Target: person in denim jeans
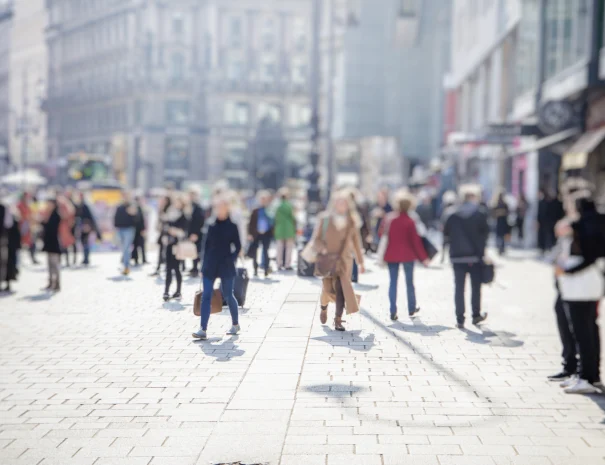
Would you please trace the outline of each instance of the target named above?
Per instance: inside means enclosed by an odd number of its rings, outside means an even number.
[[[411,317],[421,309],[417,305],[413,276],[415,261],[419,261],[428,266],[429,260],[421,239],[417,231],[415,222],[408,214],[413,207],[414,199],[409,193],[403,191],[397,194],[394,204],[395,211],[387,216],[382,223],[380,234],[388,234],[388,245],[383,259],[388,265],[390,280],[389,290],[390,310],[391,320],[396,321],[398,317],[397,302],[397,293],[398,279],[400,266],[403,267],[406,279],[406,286],[408,306],[408,313]]]
[[[137,207],[131,200],[130,195],[125,193],[123,203],[117,208],[114,219],[114,223],[120,243],[122,258],[122,263],[123,267],[122,274],[126,276],[129,274],[130,268],[131,248],[133,244],[135,236],[136,226]]]
[[[240,330],[238,311],[238,303],[234,295],[234,283],[236,275],[235,262],[241,250],[241,244],[239,232],[237,225],[231,221],[229,214],[229,199],[223,194],[214,199],[214,217],[209,220],[209,226],[204,240],[202,269],[203,281],[203,292],[201,302],[201,324],[199,330],[191,335],[196,339],[207,340],[207,329],[211,312],[211,302],[216,279],[220,279],[222,293],[229,307],[232,319],[232,326],[227,334],[236,335]]]

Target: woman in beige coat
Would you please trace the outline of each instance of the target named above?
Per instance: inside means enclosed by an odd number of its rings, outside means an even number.
[[[310,244],[317,254],[328,253],[341,253],[335,276],[323,279],[322,286],[320,319],[322,324],[327,323],[327,312],[328,304],[333,301],[336,305],[335,328],[338,331],[345,331],[342,318],[345,309],[348,314],[359,312],[359,304],[353,288],[351,279],[353,263],[353,256],[356,259],[361,273],[365,272],[360,233],[361,220],[354,206],[350,201],[346,192],[335,193],[328,210],[319,216]]]

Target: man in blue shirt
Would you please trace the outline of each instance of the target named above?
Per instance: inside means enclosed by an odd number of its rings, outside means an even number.
[[[266,278],[270,272],[268,251],[273,237],[273,221],[267,210],[270,202],[270,197],[269,193],[265,191],[260,191],[257,197],[259,206],[252,211],[248,227],[248,239],[250,243],[250,247],[248,255],[253,258],[254,272],[254,277],[258,276],[258,269],[259,265],[257,259],[258,248],[262,245],[262,258],[261,265],[264,269]]]

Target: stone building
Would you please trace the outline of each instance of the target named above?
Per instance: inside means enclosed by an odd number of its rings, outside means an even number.
[[[266,179],[280,179],[305,162],[308,153],[308,99],[309,1],[172,0],[168,2],[147,2],[140,0],[101,1],[48,0],[49,24],[47,38],[50,62],[48,79],[49,155],[58,159],[79,151],[114,155],[116,164],[131,184],[150,186],[172,181],[179,185],[182,181],[215,180],[224,176],[237,187],[251,187],[250,175],[254,169],[266,172]],[[269,143],[267,147],[283,147],[280,153],[263,153],[261,121],[272,124],[271,138],[283,139],[282,144]],[[276,169],[281,177],[270,174],[271,169]]]
[[[10,68],[9,64],[10,58],[10,40],[12,28],[13,8],[13,2],[10,0],[0,0],[0,174],[4,173],[8,170],[10,157],[8,144],[9,136],[9,122],[11,113],[9,96],[10,74]]]

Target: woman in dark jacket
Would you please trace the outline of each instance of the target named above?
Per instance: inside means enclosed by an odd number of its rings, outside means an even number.
[[[159,247],[157,265],[156,269],[152,276],[159,276],[160,274],[161,265],[165,262],[165,252],[164,241],[165,231],[167,227],[164,218],[165,214],[171,205],[171,200],[169,196],[167,196],[160,199],[158,209],[158,227],[159,235],[157,243]]]
[[[10,292],[11,290],[10,285],[11,281],[16,281],[18,274],[18,252],[21,248],[20,218],[18,210],[14,209],[13,214],[13,221],[12,226],[8,229],[7,244],[7,259],[5,273],[0,273],[0,275],[4,275],[4,280],[6,281],[6,285],[2,290],[2,292]]]
[[[51,290],[57,292],[60,290],[60,260],[62,249],[59,238],[59,227],[61,222],[61,218],[56,200],[49,200],[48,214],[43,224],[43,252],[47,253],[48,260],[49,282],[46,290]]]
[[[238,303],[234,295],[234,282],[236,275],[235,262],[241,250],[241,243],[237,225],[231,221],[229,214],[229,200],[224,195],[214,199],[214,218],[209,219],[209,226],[204,240],[202,269],[203,281],[203,293],[201,301],[201,328],[193,334],[194,338],[203,340],[207,339],[207,328],[210,316],[212,296],[216,279],[220,277],[222,294],[228,304],[232,320],[232,326],[228,333],[235,336],[240,330],[238,315]]]
[[[580,216],[579,220],[572,224],[573,236],[567,258],[558,264],[556,271],[559,287],[570,327],[575,337],[580,359],[578,379],[571,378],[564,386],[567,394],[587,394],[599,392],[594,385],[600,382],[600,344],[599,327],[597,322],[599,302],[603,296],[605,288],[602,271],[596,262],[604,256],[605,232],[605,220],[597,211],[593,201],[587,198],[577,199],[576,208]]]
[[[509,208],[504,198],[504,192],[499,192],[492,206],[492,215],[496,221],[496,240],[500,256],[505,253],[507,237],[510,233],[510,227],[508,223]]]
[[[408,308],[408,312],[411,317],[421,309],[417,306],[413,276],[414,266],[415,261],[419,261],[427,266],[429,261],[414,221],[408,214],[414,202],[410,194],[398,194],[395,204],[396,211],[388,215],[383,223],[381,234],[388,234],[388,245],[385,253],[384,260],[388,266],[390,278],[389,292],[391,320],[396,321],[398,317],[397,308],[397,289],[400,264],[405,271]]]
[[[185,206],[182,198],[176,198],[169,209],[164,213],[165,231],[163,241],[165,247],[166,261],[166,277],[165,284],[164,301],[170,300],[170,296],[169,292],[172,281],[172,274],[175,273],[177,284],[177,292],[171,297],[178,300],[182,298],[181,291],[182,282],[181,261],[175,256],[175,247],[179,241],[184,239],[187,235],[188,227],[188,221],[184,211]]]

